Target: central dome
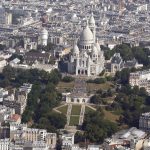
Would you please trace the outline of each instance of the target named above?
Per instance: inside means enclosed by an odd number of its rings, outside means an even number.
[[[80,41],[83,42],[92,42],[93,40],[93,34],[89,27],[88,28],[88,24],[86,27],[82,32],[80,37]]]

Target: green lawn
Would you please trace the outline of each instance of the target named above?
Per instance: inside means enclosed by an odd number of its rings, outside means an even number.
[[[111,88],[112,88],[113,84],[110,82],[105,82],[107,83],[99,84],[91,83],[87,83],[87,91],[90,91],[88,92],[93,93],[95,91],[100,90],[98,89],[107,90]]]
[[[85,108],[85,114],[90,113],[88,112],[93,112],[94,110],[87,106]]]
[[[71,115],[80,115],[81,107],[81,105],[72,105],[72,108]]]
[[[59,107],[57,110],[66,115],[67,113],[68,105],[64,105],[66,106]]]
[[[74,81],[68,83],[60,81],[58,85],[57,86],[57,90],[60,92],[71,92],[73,89],[74,85]]]
[[[79,123],[79,116],[72,116],[70,117],[70,121],[69,125],[72,126],[77,126]]]
[[[103,110],[104,114],[104,118],[113,122],[117,122],[117,120],[119,120],[120,115],[117,115],[111,112],[112,111],[108,111],[104,109]]]

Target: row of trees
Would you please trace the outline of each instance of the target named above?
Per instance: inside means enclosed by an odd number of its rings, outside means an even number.
[[[62,79],[63,82],[67,82],[67,83],[71,82],[75,80],[75,78],[71,76],[64,76]]]
[[[32,89],[28,96],[27,105],[26,109],[23,114],[22,117],[22,122],[27,123],[31,123],[34,127],[43,128],[48,129],[46,130],[53,132],[57,130],[55,129],[59,129],[64,127],[66,123],[66,118],[64,115],[53,112],[53,108],[57,106],[60,102],[62,97],[61,93],[60,93],[56,90],[56,86],[61,79],[61,75],[58,70],[54,70],[50,73],[48,73],[44,71],[40,71],[36,69],[30,70],[15,69],[10,67],[11,66],[8,66],[4,68],[3,72],[0,76],[1,81],[0,82],[3,87],[13,86],[18,87],[24,83],[32,83],[33,85]],[[5,84],[2,83],[6,82],[5,83]]]
[[[93,80],[91,79],[87,80],[87,83],[91,83],[100,84],[105,83],[107,81],[106,78],[98,78],[94,79]]]
[[[105,90],[98,90],[95,95],[92,96],[90,100],[91,103],[96,104],[107,104],[107,100],[106,102],[104,98],[111,97],[112,97],[114,93],[112,92],[115,90],[109,89],[107,90],[103,91]]]
[[[148,67],[150,63],[150,60],[148,56],[150,55],[150,53],[149,49],[142,47],[130,47],[130,46],[126,44],[121,44],[123,45],[119,45],[115,46],[111,51],[109,48],[101,47],[104,49],[104,53],[105,57],[107,60],[111,58],[111,55],[112,57],[114,53],[120,53],[121,57],[122,55],[123,60],[127,61],[128,60],[133,60],[131,59],[135,58],[139,61],[137,62],[144,64],[144,66]]]
[[[101,143],[105,140],[104,139],[110,136],[117,131],[117,125],[114,123],[108,120],[104,119],[104,115],[102,110],[96,110],[98,111],[93,111],[88,113],[88,114],[85,115],[84,121],[82,127],[82,128],[84,131],[84,133],[77,132],[75,136],[75,140],[76,144],[78,142],[84,142],[85,140],[91,142],[97,143]]]
[[[120,85],[116,90],[117,95],[113,104],[112,105],[107,107],[109,110],[121,112],[119,121],[121,124],[125,124],[124,123],[130,126],[134,126],[138,127],[139,123],[138,124],[139,120],[140,114],[145,112],[149,111],[150,107],[150,97],[146,91],[145,88],[139,88],[136,86],[132,88],[129,84],[129,78],[130,72],[134,71],[134,69],[130,69],[126,68],[121,71],[116,73],[115,77],[115,81]]]
[[[126,68],[121,71],[116,73],[115,77],[113,79],[117,86],[112,90],[116,90],[114,91],[111,90],[113,89],[106,90],[108,91],[103,91],[101,90],[97,91],[95,95],[91,97],[91,102],[97,104],[105,104],[105,99],[102,98],[112,96],[114,92],[116,96],[115,99],[112,104],[107,106],[106,109],[120,115],[120,117],[118,121],[119,125],[123,125],[126,124],[130,127],[134,127],[132,126],[138,127],[139,123],[139,118],[142,112],[143,113],[149,111],[150,107],[150,97],[146,91],[145,88],[139,88],[136,86],[132,88],[129,84],[129,78],[130,72],[134,71],[134,69],[130,69]],[[94,132],[91,128],[88,132],[90,131]],[[94,120],[91,120],[91,122],[94,122]],[[92,141],[94,141],[93,138]]]
[[[50,73],[47,72],[42,70],[41,71],[37,69],[26,70],[13,68],[9,66],[7,66],[3,69],[3,73],[0,74],[0,84],[2,87],[6,87],[11,85],[16,86],[16,87],[21,85],[26,82],[28,82],[34,84],[39,83],[43,84],[47,84],[51,82],[52,83],[57,84],[61,79],[61,75],[59,71],[55,69],[56,70],[54,70]],[[8,84],[3,84],[3,83],[7,83]]]

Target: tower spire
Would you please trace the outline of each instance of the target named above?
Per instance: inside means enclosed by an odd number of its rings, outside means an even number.
[[[89,22],[87,18],[86,21],[86,27],[89,26]]]

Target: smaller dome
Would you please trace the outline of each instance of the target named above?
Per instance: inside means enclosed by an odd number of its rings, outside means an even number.
[[[89,25],[95,25],[95,20],[93,14],[94,13],[92,13],[89,20]]]
[[[44,27],[41,32],[41,34],[48,34],[48,32]]]
[[[37,8],[33,11],[36,13],[38,13],[38,9]]]
[[[78,18],[76,14],[74,13],[71,17],[72,22],[73,21],[76,21]]]
[[[78,44],[74,44],[73,50],[73,54],[79,54],[79,49],[77,45]]]
[[[94,46],[92,51],[92,55],[98,55],[98,51],[96,47],[97,46]]]
[[[48,13],[52,12],[52,8],[48,8],[46,12]]]
[[[74,13],[72,16],[72,18],[76,18],[78,16]]]

